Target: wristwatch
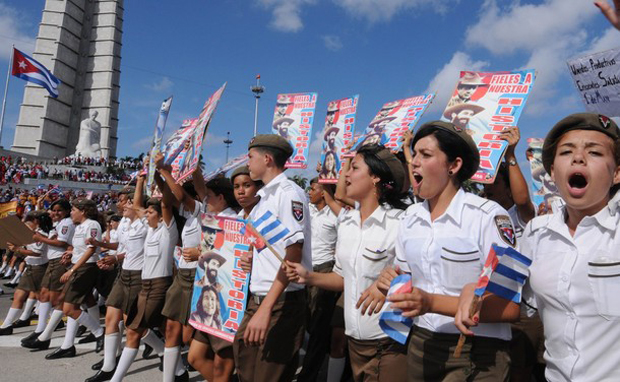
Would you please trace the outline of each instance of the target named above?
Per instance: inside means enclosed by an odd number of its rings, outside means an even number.
[[[513,166],[517,166],[517,163],[515,159],[513,158],[508,161],[508,165]]]

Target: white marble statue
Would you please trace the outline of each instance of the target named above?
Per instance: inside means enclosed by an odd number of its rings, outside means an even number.
[[[96,119],[99,113],[95,110],[91,110],[89,113],[89,118],[83,120],[80,125],[80,132],[78,142],[76,147],[75,156],[89,157],[94,158],[101,157],[100,136],[101,124]]]

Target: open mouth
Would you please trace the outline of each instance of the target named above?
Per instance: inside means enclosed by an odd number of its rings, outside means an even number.
[[[588,183],[588,182],[584,175],[579,173],[575,173],[569,177],[569,181],[568,182],[570,187],[573,188],[578,189],[582,189],[586,187]]]
[[[419,174],[415,173],[414,172],[413,177],[416,183],[417,184],[419,185],[422,181],[423,180],[423,176]]]

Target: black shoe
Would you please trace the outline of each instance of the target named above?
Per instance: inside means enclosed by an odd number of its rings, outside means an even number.
[[[76,337],[82,337],[87,330],[86,326],[80,325],[76,333]]]
[[[11,326],[4,328],[0,328],[0,336],[5,335],[9,335],[13,334],[13,326]]]
[[[82,344],[94,342],[98,339],[91,333],[88,334],[88,335],[82,338],[78,341],[78,344]]]
[[[38,340],[38,338],[36,338],[31,341],[26,342],[22,342],[22,347],[31,349],[42,350],[47,350],[49,347],[51,341],[50,340],[42,341]]]
[[[107,381],[111,380],[115,372],[115,370],[114,370],[107,372],[99,370],[95,375],[91,377],[86,379],[85,382],[94,382]]]
[[[145,359],[150,359],[152,355],[153,351],[153,348],[147,344],[146,345],[145,343],[144,348],[142,355],[142,358]]]
[[[163,356],[159,356],[160,360],[160,361],[159,368],[158,366],[159,371],[163,372]]]
[[[60,320],[60,321],[56,328],[55,327],[55,331],[63,329],[65,326],[64,321]]]
[[[5,280],[8,279],[10,279],[14,276],[12,275],[5,275],[1,278]]]
[[[92,365],[91,368],[93,370],[99,370],[103,367],[104,359],[103,357],[100,361]]]
[[[49,360],[74,357],[76,354],[76,350],[75,346],[73,346],[67,349],[58,348],[54,351],[53,352],[46,355],[45,358]]]
[[[96,353],[100,353],[103,350],[104,346],[104,334],[103,334],[98,337],[96,337],[96,344],[95,351]]]
[[[26,337],[24,337],[21,341],[21,343],[30,342],[38,337],[41,333],[33,332],[31,334]]]
[[[183,374],[179,376],[175,376],[175,382],[189,382],[189,374],[187,370],[186,369]]]
[[[12,324],[13,328],[18,328],[30,326],[30,320],[24,320],[18,319]]]
[[[11,282],[3,284],[7,287],[12,288],[14,288],[19,284],[15,283],[9,283]]]

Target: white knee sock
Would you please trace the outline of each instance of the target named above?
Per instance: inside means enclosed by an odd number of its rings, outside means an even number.
[[[112,377],[111,382],[121,382],[125,376],[130,367],[134,360],[138,352],[138,349],[131,348],[125,347],[122,354],[117,367],[116,371]]]
[[[22,309],[12,308],[10,308],[4,321],[0,328],[4,329],[12,325],[13,323],[18,317],[22,311]]]
[[[45,303],[40,303],[39,310],[38,324],[35,330],[36,333],[42,333],[45,328],[50,314],[51,306],[51,302],[43,302]]]
[[[327,382],[338,382],[341,380],[344,370],[346,362],[346,357],[340,358],[334,358],[330,356],[328,363]]]
[[[79,326],[78,321],[68,316],[67,322],[66,331],[63,343],[61,346],[61,349],[67,349],[74,346],[75,337]]]
[[[99,337],[104,334],[104,329],[100,326],[99,321],[96,321],[89,313],[81,311],[83,312],[80,315],[77,320],[78,323],[88,328],[95,337]]]
[[[17,271],[14,277],[11,281],[12,284],[17,284],[19,281],[21,277],[22,273],[22,271]]]
[[[0,268],[0,274],[5,270],[8,265],[6,262],[3,262],[1,267]]]
[[[125,327],[124,322],[125,321],[119,321],[118,327],[119,329],[119,338],[117,350],[117,354],[119,357],[122,353],[123,348],[122,344],[122,340]]]
[[[167,347],[164,349],[163,364],[163,382],[174,382],[178,367],[178,363],[180,360],[180,345],[175,347]]]
[[[114,333],[112,334],[106,334],[104,338],[104,362],[101,370],[107,372],[112,371],[116,365],[116,352],[118,348],[118,343],[122,342],[119,333]]]
[[[149,329],[146,333],[142,340],[144,343],[152,347],[155,353],[160,357],[164,355],[164,343],[153,331]]]
[[[15,267],[9,267],[5,274],[5,277],[11,277],[15,271]]]
[[[98,305],[94,305],[94,306],[87,309],[88,314],[92,316],[95,321],[100,325],[100,313]]]
[[[61,320],[63,315],[63,311],[58,309],[54,309],[52,313],[45,329],[41,335],[38,338],[39,341],[45,341],[50,340],[53,333]]]
[[[28,298],[25,305],[24,309],[19,319],[23,321],[25,321],[29,319],[35,304],[37,300]]]

